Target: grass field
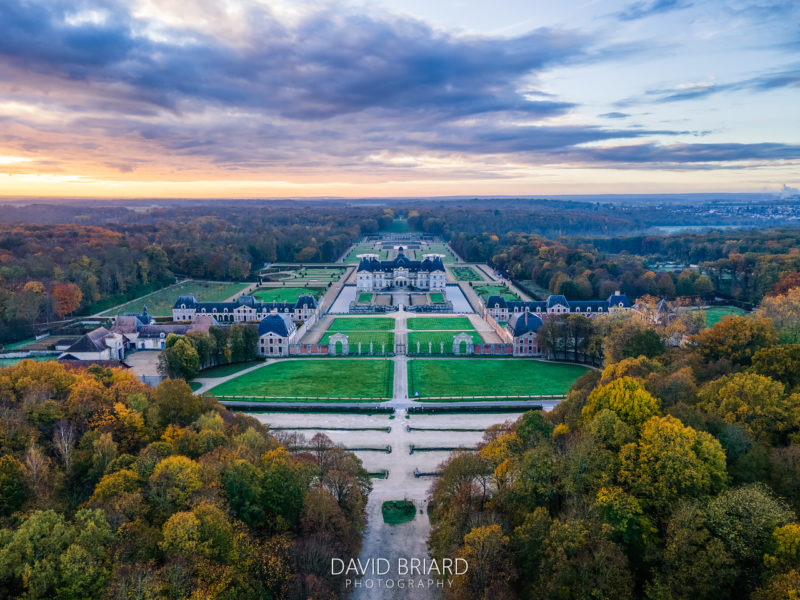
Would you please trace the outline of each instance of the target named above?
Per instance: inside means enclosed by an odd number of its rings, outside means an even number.
[[[373,294],[369,293],[360,293],[358,296],[357,302],[363,304],[369,304],[372,302]]]
[[[341,398],[368,401],[376,399],[391,398],[393,389],[393,362],[381,359],[371,360],[364,359],[354,360],[303,359],[290,361],[281,361],[255,370],[223,383],[213,388],[210,393],[218,395],[243,396],[267,396],[284,398],[289,401],[312,397]]]
[[[458,281],[483,281],[483,277],[471,267],[467,266],[461,266],[457,267],[451,266],[450,270],[454,278]]]
[[[476,285],[472,287],[475,293],[485,301],[491,296],[497,295],[501,295],[507,300],[521,300],[515,293],[505,286],[488,284],[486,285]]]
[[[718,322],[728,315],[734,315],[741,316],[749,313],[745,310],[732,306],[716,306],[705,309],[706,327],[711,328]]]
[[[353,332],[337,332],[342,333],[348,336],[349,346],[349,353],[358,353],[358,343],[361,342],[362,346],[362,353],[368,353],[370,340],[374,343],[373,352],[380,352],[382,343],[386,343],[386,350],[389,351],[393,349],[394,337],[394,333],[390,331],[357,331]],[[336,333],[326,332],[323,336],[319,343],[322,344],[330,344],[329,340],[330,336]]]
[[[433,303],[440,303],[445,302],[445,297],[443,293],[439,292],[433,292],[429,294],[430,300]]]
[[[251,293],[254,297],[263,302],[296,302],[299,297],[305,295],[310,295],[318,299],[326,292],[325,288],[315,287],[298,287],[283,286],[279,287],[259,288]]]
[[[394,329],[395,325],[394,319],[381,317],[368,317],[364,318],[353,317],[349,318],[335,318],[328,329],[329,332],[369,331],[389,331]]]
[[[526,287],[530,291],[539,296],[540,299],[546,299],[551,293],[548,289],[538,285],[535,281],[531,280],[524,280],[519,282]]]
[[[473,330],[470,320],[466,317],[413,317],[407,319],[407,326],[409,330],[427,331],[430,330]]]
[[[461,333],[471,334],[473,339],[473,343],[480,344],[482,340],[478,333],[472,329],[465,331],[431,331],[409,332],[408,337],[408,348],[410,353],[417,353],[417,342],[420,342],[420,354],[428,354],[428,343],[432,343],[431,354],[440,354],[441,347],[441,343],[444,343],[444,354],[451,354],[454,335]]]
[[[197,378],[215,378],[228,376],[263,363],[263,360],[258,360],[241,363],[237,363],[217,366],[202,371],[198,374]]]
[[[428,248],[422,252],[425,253],[435,253],[444,255],[441,262],[449,264],[458,262],[453,254],[445,244],[437,244],[428,244]]]
[[[51,356],[34,356],[26,358],[0,358],[0,368],[5,367],[14,366],[20,362],[24,360],[33,360],[37,362],[41,362],[58,359],[56,354]]]
[[[180,295],[194,295],[199,302],[218,302],[223,301],[246,288],[248,284],[198,281],[188,281],[162,289],[147,296],[130,301],[120,306],[100,313],[104,316],[113,316],[129,312],[141,312],[143,306],[147,305],[148,313],[152,316],[161,317],[172,316],[172,306]]]
[[[413,395],[418,392],[421,397],[432,396],[485,396],[557,394],[564,394],[576,379],[586,372],[586,368],[578,365],[549,363],[531,360],[497,359],[471,359],[431,360],[417,359],[408,362],[409,380],[409,393]]]
[[[375,250],[373,244],[359,244],[346,256],[343,262],[347,264],[354,264],[360,262],[359,254],[378,254],[380,260],[386,260],[388,255],[387,250]]]

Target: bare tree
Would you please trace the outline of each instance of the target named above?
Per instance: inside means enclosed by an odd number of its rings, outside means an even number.
[[[24,455],[24,461],[31,483],[31,487],[38,492],[39,485],[45,476],[47,468],[47,459],[43,453],[32,443]]]
[[[61,456],[67,472],[71,466],[72,454],[77,435],[74,423],[62,420],[57,423],[54,430],[53,445]]]

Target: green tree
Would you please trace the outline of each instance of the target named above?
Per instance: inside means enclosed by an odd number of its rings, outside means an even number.
[[[1,533],[6,543],[0,549],[0,579],[5,579],[10,588],[21,590],[20,596],[32,599],[64,598],[69,599],[84,599],[99,598],[102,594],[109,576],[109,547],[114,538],[102,510],[83,510],[76,512],[73,524],[68,523],[63,516],[51,510],[34,512],[13,532],[5,531]]]
[[[29,496],[29,490],[26,483],[26,479],[23,465],[17,460],[11,456],[5,455],[0,458],[0,516],[4,517],[10,515],[20,509]]]
[[[789,391],[800,391],[800,344],[782,344],[758,350],[753,356],[752,367],[755,372],[781,382]]]
[[[751,362],[754,354],[761,349],[772,345],[776,342],[777,334],[770,319],[734,316],[729,316],[716,323],[713,327],[692,336],[698,354],[706,363],[724,359],[737,366],[748,366]]]
[[[783,384],[764,376],[752,373],[736,373],[705,384],[698,393],[701,407],[714,416],[727,423],[741,425],[753,439],[767,443],[777,441],[788,432],[795,431],[800,425],[800,396],[785,397]]]
[[[640,356],[651,358],[658,356],[664,353],[665,347],[657,332],[652,329],[647,328],[634,333],[625,342],[622,349],[622,355],[626,358],[634,358]]]
[[[615,412],[623,422],[633,427],[638,428],[650,418],[660,413],[660,402],[647,392],[641,383],[630,377],[622,377],[596,389],[590,394],[586,405],[582,411],[583,419],[588,422],[601,410],[607,409]]]
[[[678,500],[713,495],[725,487],[727,478],[725,455],[719,442],[706,432],[700,432],[685,426],[677,419],[671,416],[650,418],[642,427],[639,442],[626,445],[620,452],[621,464],[620,478],[645,505],[663,517]]]
[[[758,484],[754,484],[725,491],[710,501],[707,510],[707,519],[709,530],[724,543],[726,550],[737,563],[739,577],[738,581],[741,589],[749,590],[755,587],[764,567],[764,555],[769,550],[775,529],[793,521],[794,515],[783,503],[775,499],[765,486]]]
[[[664,553],[657,567],[655,577],[646,587],[647,597],[656,600],[666,599],[683,600],[714,600],[728,596],[736,578],[735,564],[721,540],[713,536],[707,527],[706,516],[699,506],[691,502],[678,505],[670,518],[667,526]]]
[[[166,342],[166,346],[159,356],[159,371],[164,375],[171,377],[179,377],[185,379],[192,379],[199,373],[201,365],[199,354],[190,341],[185,336],[175,336],[171,333]]]

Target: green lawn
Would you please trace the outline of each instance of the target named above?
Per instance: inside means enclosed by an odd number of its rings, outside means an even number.
[[[393,361],[379,359],[372,360],[364,359],[343,360],[325,359],[299,359],[301,360],[281,361],[255,370],[223,383],[213,388],[210,393],[218,395],[233,396],[263,396],[278,397],[289,401],[312,397],[341,398],[368,401],[379,399],[391,398],[393,389]]]
[[[469,330],[473,329],[470,320],[466,317],[413,317],[407,319],[407,326],[409,330]]]
[[[299,287],[282,286],[278,287],[266,287],[257,289],[251,294],[260,301],[265,302],[296,302],[299,297],[305,295],[310,295],[318,299],[325,293],[325,289],[318,287]]]
[[[415,520],[416,508],[413,502],[406,500],[397,500],[393,501],[384,501],[381,508],[384,522],[390,525],[396,525]]]
[[[363,304],[371,304],[373,296],[373,294],[369,293],[360,293],[358,296],[357,302]]]
[[[483,279],[472,267],[466,266],[451,266],[450,270],[454,278],[458,281],[483,281]]]
[[[473,286],[474,292],[485,301],[491,296],[497,295],[501,295],[507,300],[521,300],[515,293],[505,286],[487,284],[485,285],[477,285]]]
[[[422,253],[432,253],[445,255],[442,259],[442,263],[456,263],[457,261],[455,257],[449,249],[445,244],[428,244],[428,249]]]
[[[730,315],[742,316],[749,313],[745,310],[732,306],[715,306],[704,310],[706,322],[706,326],[709,328],[713,327],[716,323],[722,320],[725,316]]]
[[[443,293],[439,292],[433,292],[429,294],[430,300],[433,303],[440,303],[445,302],[445,297]]]
[[[428,343],[432,343],[431,354],[440,354],[441,343],[444,342],[444,353],[448,354],[452,353],[453,337],[463,331],[430,331],[412,332],[408,333],[408,348],[410,353],[417,353],[417,342],[420,342],[420,353],[424,354],[428,354]],[[482,340],[478,333],[473,330],[469,330],[462,333],[472,334],[473,343],[478,344],[482,343]]]
[[[101,313],[104,316],[113,316],[129,312],[140,312],[145,304],[150,315],[160,317],[172,317],[172,306],[179,296],[186,295],[191,295],[201,302],[218,302],[223,301],[246,288],[248,284],[240,283],[229,283],[198,281],[189,281],[162,289],[148,296],[142,297]]]
[[[202,371],[198,374],[197,378],[213,378],[229,376],[238,372],[255,366],[264,362],[261,360],[257,360],[241,363],[236,363],[217,366]]]
[[[47,361],[56,360],[58,355],[53,355],[51,356],[34,356],[26,358],[0,358],[0,368],[5,367],[14,366],[20,362],[24,360],[33,360],[37,362],[43,362]]]
[[[376,250],[372,244],[359,244],[346,256],[343,262],[347,264],[355,264],[360,262],[359,254],[377,254],[380,260],[386,260],[388,255],[387,250]]]
[[[357,331],[353,332],[337,332],[343,333],[348,336],[349,346],[349,353],[358,353],[358,343],[362,342],[362,353],[368,353],[370,340],[373,342],[373,351],[380,352],[382,343],[386,343],[386,350],[391,352],[394,341],[394,333],[390,331]],[[330,336],[336,333],[326,332],[319,343],[322,344],[330,344],[329,340]]]
[[[409,362],[409,392],[412,396],[417,392],[422,396],[500,396],[564,394],[576,379],[588,370],[580,365],[549,363],[527,359],[475,359],[432,360],[416,359]]]
[[[348,318],[335,318],[329,328],[328,332],[370,331],[392,331],[395,327],[395,320],[391,318],[379,317],[352,317]]]

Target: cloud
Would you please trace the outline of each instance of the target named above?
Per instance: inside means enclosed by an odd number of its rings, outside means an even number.
[[[582,148],[576,153],[586,159],[608,163],[649,164],[670,166],[703,163],[720,163],[750,161],[791,161],[800,160],[800,146],[775,143],[727,143],[681,144],[662,145],[653,143],[604,147]]]
[[[624,21],[631,21],[690,7],[692,4],[683,0],[652,0],[648,1],[640,1],[632,3],[616,13],[617,18]]]
[[[713,81],[675,87],[649,90],[640,96],[623,100],[616,104],[621,107],[642,103],[666,103],[700,99],[726,92],[746,91],[755,92],[766,92],[781,88],[794,87],[800,87],[800,65],[794,65],[783,70],[770,72],[737,81],[724,83],[717,83]]]
[[[0,4],[0,60],[24,71],[81,81],[101,92],[112,91],[132,102],[149,104],[178,112],[189,109],[194,101],[260,109],[295,119],[323,119],[373,108],[434,113],[446,117],[507,110],[538,116],[561,114],[571,107],[571,103],[527,98],[520,81],[548,67],[575,59],[586,51],[589,39],[576,33],[543,29],[509,39],[453,37],[433,30],[423,23],[407,19],[382,19],[330,10],[313,13],[293,26],[283,24],[265,8],[251,7],[252,31],[238,46],[231,46],[197,32],[168,30],[168,38],[157,41],[143,34],[149,27],[132,16],[124,6],[117,6],[110,17],[101,21],[71,19],[67,4],[10,0]]]
[[[711,161],[794,160],[792,146],[742,145],[736,148],[659,144],[654,141],[692,132],[637,127],[551,124],[578,106],[539,87],[542,74],[559,66],[621,59],[638,51],[636,45],[602,46],[595,37],[575,31],[543,28],[513,37],[452,35],[415,20],[379,13],[354,13],[343,7],[317,7],[286,17],[276,8],[240,0],[237,21],[214,28],[215,19],[232,18],[215,3],[208,19],[198,12],[185,22],[131,9],[132,3],[122,1],[6,0],[0,3],[0,147],[7,156],[37,156],[27,170],[48,164],[51,171],[69,173],[90,164],[123,179],[127,173],[189,178],[209,172],[283,176],[357,172],[373,174],[379,165],[388,172],[409,171],[426,161],[393,161],[396,156],[424,157],[430,164],[499,178],[500,163],[543,164],[572,161],[590,164],[691,164]],[[639,13],[669,9],[663,2],[640,4]],[[600,114],[602,118],[622,120],[631,115],[617,111]],[[650,101],[659,102],[658,93],[649,93]]]

